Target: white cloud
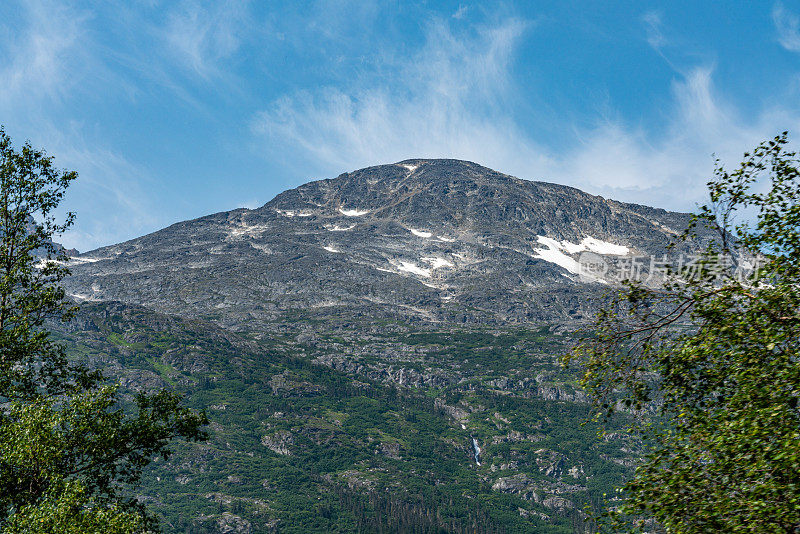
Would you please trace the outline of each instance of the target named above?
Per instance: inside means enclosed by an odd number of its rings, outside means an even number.
[[[541,159],[542,150],[531,151],[533,144],[509,116],[503,112],[512,91],[509,71],[516,42],[527,25],[519,20],[511,20],[501,25],[481,30],[470,39],[457,39],[442,22],[432,24],[428,31],[428,41],[417,56],[397,65],[393,76],[387,83],[354,88],[349,92],[329,87],[316,92],[299,92],[276,101],[266,110],[258,114],[254,122],[254,129],[274,142],[271,148],[291,152],[299,150],[303,159],[310,158],[320,164],[320,169],[346,169],[414,157],[458,157],[499,163],[523,154],[528,158]]]
[[[564,183],[613,198],[688,211],[705,198],[705,184],[713,170],[713,153],[726,162],[737,163],[742,153],[783,130],[800,130],[800,116],[794,108],[768,108],[747,121],[713,86],[713,67],[697,66],[673,81],[672,99],[659,124],[632,124],[617,117],[601,117],[591,126],[570,126],[575,134],[574,142],[555,147],[545,138],[526,133],[535,130],[519,122],[509,104],[518,93],[533,99],[526,88],[516,88],[511,72],[514,54],[526,25],[518,20],[510,20],[465,38],[456,36],[446,23],[436,22],[429,28],[426,45],[405,63],[399,64],[395,76],[382,82],[358,82],[349,90],[325,88],[315,92],[302,92],[284,97],[256,116],[253,129],[267,138],[269,151],[296,162],[309,175],[335,175],[342,171],[409,158],[447,157],[471,160],[519,177]],[[663,45],[663,38],[653,33],[650,46]],[[654,29],[660,20],[651,17]]]
[[[705,184],[713,170],[713,153],[730,167],[739,161],[743,152],[784,130],[800,130],[800,115],[796,109],[784,108],[764,109],[751,120],[744,119],[734,106],[726,102],[713,85],[712,68],[700,67],[691,70],[684,78],[673,82],[673,104],[661,133],[649,133],[642,129],[629,128],[619,121],[599,125],[587,132],[587,137],[563,157],[560,179],[590,190],[621,199],[676,209],[691,209],[694,203],[705,199]]]
[[[651,11],[644,14],[641,21],[644,21],[648,44],[654,49],[659,50],[668,43],[664,36],[661,28],[662,24],[662,17],[660,13],[655,11]]]
[[[87,58],[83,41],[85,34],[84,24],[87,16],[60,3],[41,0],[31,1],[22,4],[20,8],[26,24],[10,28],[0,34],[0,106],[19,107],[35,98],[59,99],[71,88],[79,83]]]
[[[787,11],[779,1],[774,7],[772,13],[773,20],[778,34],[778,39],[781,45],[789,51],[800,52],[800,17],[791,12]]]
[[[91,31],[92,14],[71,7],[69,3],[44,0],[29,0],[18,4],[19,18],[4,28],[0,25],[0,117],[17,147],[29,138],[35,147],[43,147],[54,157],[57,167],[77,170],[80,178],[69,187],[62,208],[78,212],[77,225],[59,240],[66,245],[84,250],[134,236],[164,222],[162,213],[147,193],[153,186],[145,169],[131,163],[120,151],[112,148],[107,139],[98,139],[98,127],[91,117],[82,115],[87,101],[96,102],[101,94],[116,94],[126,89],[122,79],[108,68],[101,56],[102,48],[93,38],[96,34]]]
[[[452,18],[457,19],[463,19],[467,13],[468,9],[469,9],[468,6],[464,5],[465,4],[460,4],[458,8],[451,16]]]
[[[183,3],[163,18],[164,26],[151,22],[144,11],[127,6],[116,6],[105,13],[101,8],[82,10],[69,3],[46,0],[25,0],[8,7],[14,16],[8,25],[2,18],[4,6],[0,10],[0,118],[17,145],[29,138],[35,147],[43,147],[54,156],[59,167],[78,170],[80,178],[69,187],[63,209],[78,212],[77,225],[59,240],[67,246],[85,250],[131,238],[169,223],[179,216],[173,206],[159,205],[165,194],[150,170],[132,160],[124,147],[115,147],[105,126],[112,128],[116,121],[113,117],[98,118],[86,110],[95,104],[136,98],[149,88],[140,81],[155,81],[195,108],[201,107],[191,94],[186,73],[206,84],[211,80],[233,94],[229,81],[222,77],[223,62],[237,51],[244,3],[235,1],[216,4],[207,9],[196,3]],[[98,21],[104,25],[103,31],[115,32],[122,43],[115,48],[103,40],[104,34],[98,30]]]
[[[189,70],[206,79],[220,75],[224,60],[230,57],[238,50],[246,12],[246,2],[238,1],[212,2],[207,7],[198,2],[184,2],[169,15],[163,33],[168,50]]]

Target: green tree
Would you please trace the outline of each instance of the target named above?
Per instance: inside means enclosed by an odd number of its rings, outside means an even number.
[[[582,384],[591,394],[598,416],[608,416],[621,409],[637,415],[633,427],[643,438],[648,452],[609,513],[614,529],[678,532],[800,532],[800,271],[800,167],[796,153],[788,151],[786,132],[749,152],[736,170],[728,173],[718,163],[714,179],[709,182],[710,202],[701,208],[682,238],[695,243],[701,228],[712,228],[717,237],[690,266],[676,261],[662,287],[654,289],[632,281],[600,313],[591,335],[586,337],[568,358],[582,367]]]
[[[71,212],[59,223],[54,213],[76,173],[56,169],[51,157],[27,144],[16,151],[8,135],[0,127],[0,530],[7,532],[145,532],[156,527],[155,519],[129,495],[144,469],[156,455],[170,456],[169,444],[174,438],[203,439],[206,417],[181,406],[179,396],[168,391],[137,395],[133,407],[122,408],[115,385],[109,383],[101,374],[68,359],[63,347],[52,339],[46,328],[46,320],[69,320],[75,312],[59,283],[70,273],[64,264],[68,259],[63,249],[53,243],[52,238],[68,229],[75,218]]]

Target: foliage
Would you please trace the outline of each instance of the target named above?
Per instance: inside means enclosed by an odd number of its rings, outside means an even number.
[[[38,503],[24,505],[17,513],[10,517],[3,531],[12,534],[34,533],[46,534],[126,534],[132,532],[141,532],[147,530],[140,513],[126,510],[116,504],[100,505],[91,497],[78,480],[62,481],[51,485],[48,491]]]
[[[70,272],[63,264],[68,259],[63,249],[52,242],[52,236],[68,229],[75,217],[70,212],[60,224],[53,215],[76,173],[55,169],[52,158],[26,144],[18,152],[0,127],[0,453],[0,529],[10,532],[139,532],[154,525],[142,506],[122,494],[128,485],[137,483],[143,470],[155,455],[169,456],[168,442],[173,438],[202,439],[205,416],[181,407],[179,395],[167,391],[137,395],[132,415],[120,406],[115,386],[104,385],[101,374],[69,360],[64,348],[53,340],[44,323],[49,319],[69,320],[74,310],[70,307],[59,284]]]
[[[179,319],[119,303],[84,303],[76,322],[82,329],[65,331],[66,340],[87,359],[120,368],[126,384],[156,376],[174,381],[188,406],[209,408],[212,432],[208,443],[181,445],[167,462],[155,461],[145,473],[140,494],[152,499],[151,509],[161,515],[161,523],[168,532],[218,532],[226,513],[250,522],[252,531],[315,532],[413,531],[418,532],[594,532],[580,514],[585,503],[598,504],[630,469],[617,462],[628,462],[631,443],[616,438],[596,444],[597,425],[579,425],[589,414],[584,403],[545,400],[535,393],[539,385],[573,389],[554,379],[563,372],[555,361],[563,336],[510,328],[490,334],[473,331],[473,327],[441,328],[426,341],[414,336],[428,367],[449,357],[462,368],[479,361],[469,382],[431,388],[401,387],[361,374],[356,377],[311,362],[322,351],[341,352],[341,346],[303,345],[293,336],[268,335],[256,343],[212,324]],[[525,476],[544,499],[553,490],[576,506],[559,512],[533,500],[532,491],[507,492],[491,488],[499,477]],[[420,333],[420,328],[387,326],[380,340],[391,348],[406,342],[409,333]],[[489,365],[528,384],[502,393],[489,383],[498,378],[486,369]],[[539,468],[543,450],[562,458],[563,470],[547,476]],[[261,440],[284,433],[294,438],[286,454],[274,452]],[[466,409],[470,414],[464,430],[435,400]],[[342,330],[315,323],[312,328],[321,337],[342,337]],[[352,325],[348,333],[372,331],[374,324],[366,320]],[[482,466],[475,465],[470,437],[480,442]],[[586,472],[577,479],[567,472],[575,464]],[[386,454],[385,445],[394,445],[398,458]],[[281,389],[273,389],[276,375],[283,378]],[[507,439],[509,433],[518,433],[518,439]],[[354,337],[353,348],[364,341]]]
[[[60,347],[53,344],[41,327],[48,317],[59,316],[67,320],[71,311],[64,306],[64,293],[58,284],[70,272],[60,263],[67,259],[66,254],[51,241],[50,236],[64,232],[72,223],[75,216],[70,212],[63,223],[59,224],[53,214],[70,182],[77,177],[76,173],[60,171],[54,168],[52,158],[26,144],[19,152],[15,150],[4,130],[0,128],[0,248],[0,397],[23,400],[34,398],[44,391],[53,394],[65,393],[80,388],[95,378],[68,363]],[[38,259],[53,259],[43,265],[38,264]],[[37,223],[33,218],[38,216],[41,222]]]
[[[583,371],[582,384],[590,393],[598,416],[624,410],[640,414],[636,430],[647,438],[648,451],[632,479],[622,488],[623,503],[610,511],[615,530],[664,528],[669,532],[800,532],[800,360],[800,174],[797,154],[786,150],[786,132],[746,154],[739,168],[728,173],[718,163],[714,179],[709,182],[710,204],[703,206],[682,238],[692,241],[703,227],[713,229],[717,236],[693,262],[674,261],[662,287],[654,288],[632,281],[598,316],[593,335],[585,339],[566,360],[578,361]],[[741,214],[746,221],[734,224]]]

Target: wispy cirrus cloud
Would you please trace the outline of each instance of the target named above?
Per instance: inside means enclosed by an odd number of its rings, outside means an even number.
[[[555,146],[546,138],[533,135],[506,104],[527,89],[516,86],[511,67],[521,37],[528,26],[522,21],[511,19],[469,35],[456,35],[447,22],[439,21],[430,25],[425,44],[418,53],[397,66],[397,75],[389,84],[372,81],[355,83],[349,90],[329,88],[300,92],[281,98],[254,118],[253,129],[269,141],[267,148],[305,168],[310,175],[348,170],[413,157],[446,157],[468,159],[523,178],[556,181],[622,200],[686,210],[705,198],[705,183],[713,170],[713,153],[731,163],[760,141],[786,129],[800,129],[800,115],[795,108],[770,108],[746,119],[713,85],[714,67],[697,66],[677,74],[672,86],[672,100],[658,124],[636,124],[614,114],[613,107],[587,126],[563,124],[575,133],[572,142]],[[663,35],[652,33],[650,46],[664,45]],[[657,30],[661,20],[649,21]]]
[[[432,23],[428,29],[427,44],[413,57],[391,66],[392,77],[387,82],[355,86],[347,90],[329,87],[318,91],[302,91],[279,99],[256,116],[253,125],[255,131],[280,144],[280,151],[288,150],[318,163],[321,170],[331,166],[342,169],[417,156],[424,157],[446,156],[501,161],[522,150],[530,154],[530,142],[510,118],[498,112],[513,89],[509,69],[517,41],[528,25],[520,20],[510,20],[500,25],[479,30],[469,39],[458,39],[443,21]]]
[[[463,4],[459,4],[459,6],[457,10],[451,15],[452,18],[457,19],[462,19],[467,13],[469,9],[468,6],[467,6]]]
[[[702,197],[713,165],[712,152],[731,162],[759,141],[785,129],[800,130],[797,90],[785,69],[773,69],[756,88],[747,74],[732,74],[743,57],[725,40],[729,32],[710,32],[706,39],[685,39],[673,23],[716,13],[703,7],[683,13],[668,7],[643,14],[620,8],[610,17],[594,13],[582,18],[561,7],[532,9],[524,2],[497,5],[364,2],[256,3],[249,0],[91,3],[84,0],[9,0],[0,3],[0,118],[13,138],[47,148],[61,164],[82,174],[67,200],[81,213],[72,243],[82,249],[131,237],[168,222],[232,204],[233,200],[208,200],[226,171],[238,177],[230,183],[244,183],[235,200],[269,195],[308,178],[411,157],[452,157],[472,160],[524,178],[558,181],[611,197],[685,210]],[[757,21],[765,53],[772,49],[781,62],[788,57],[773,41],[794,52],[800,51],[800,21],[787,2],[768,6],[773,18]],[[653,68],[651,48],[665,60]],[[158,173],[166,176],[163,196],[159,192]],[[242,117],[249,117],[251,129],[242,131]],[[233,164],[214,166],[230,158]]]
[[[89,15],[61,3],[44,0],[31,0],[20,5],[19,9],[23,16],[24,24],[15,26],[0,26],[0,59],[0,77],[0,106],[11,108],[20,106],[36,98],[61,99],[79,82],[81,74],[85,73],[88,56],[81,45],[85,34],[85,24]]]
[[[69,188],[59,211],[76,211],[78,215],[76,226],[57,239],[69,248],[76,248],[83,251],[140,235],[171,222],[168,212],[162,204],[164,199],[162,183],[154,178],[150,169],[133,161],[122,152],[86,134],[86,125],[75,121],[58,122],[44,118],[37,122],[37,141],[33,142],[34,146],[44,145],[48,154],[54,156],[57,167],[78,171],[79,177]]]
[[[772,17],[778,36],[778,41],[785,49],[795,52],[800,52],[800,17],[786,9],[781,2],[775,4],[772,13]]]
[[[80,106],[88,102],[97,102],[103,93],[117,93],[123,90],[124,79],[112,72],[101,57],[103,49],[96,41],[92,26],[93,15],[69,2],[52,2],[48,0],[30,0],[4,6],[20,15],[15,24],[0,25],[0,119],[18,146],[29,138],[35,147],[45,147],[48,153],[55,156],[58,167],[78,170],[80,178],[69,189],[63,208],[81,213],[77,226],[60,239],[65,245],[83,250],[135,235],[161,221],[159,211],[146,193],[148,172],[133,163],[119,150],[112,148],[107,139],[97,139],[96,125],[80,116]]]
[[[605,120],[580,133],[579,142],[564,154],[556,171],[562,179],[589,190],[619,199],[677,209],[691,209],[694,203],[705,200],[706,190],[705,184],[713,172],[713,154],[729,166],[737,163],[743,152],[784,130],[800,128],[800,114],[796,108],[766,108],[749,121],[714,88],[712,67],[696,67],[672,83],[672,104],[665,114],[668,119],[656,128],[632,127],[621,120]]]
[[[647,39],[648,44],[654,49],[659,50],[667,44],[667,40],[664,35],[662,29],[662,16],[660,12],[654,11],[649,11],[642,16],[642,21],[644,22]]]
[[[159,205],[159,181],[152,179],[154,171],[136,161],[136,157],[113,143],[126,135],[113,127],[120,122],[111,117],[101,121],[87,113],[93,106],[113,104],[133,108],[148,90],[174,98],[194,111],[208,109],[193,92],[194,84],[224,86],[232,93],[224,62],[237,53],[246,3],[234,1],[204,5],[194,1],[176,5],[156,21],[150,20],[145,6],[116,6],[107,13],[102,9],[83,8],[79,2],[57,2],[49,0],[27,0],[0,5],[0,121],[18,145],[27,139],[56,157],[57,166],[77,170],[80,177],[70,188],[63,207],[80,213],[76,226],[60,239],[64,244],[84,250],[137,236],[172,221],[165,206]],[[3,21],[4,9],[12,15]]]
[[[224,62],[236,53],[239,48],[246,24],[247,12],[247,1],[231,0],[220,2],[210,2],[188,1],[180,4],[168,15],[166,24],[161,31],[167,50],[184,68],[205,79],[219,76],[224,69]]]

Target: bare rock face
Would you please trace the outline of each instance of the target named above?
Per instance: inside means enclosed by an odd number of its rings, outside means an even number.
[[[291,373],[285,372],[280,374],[275,375],[271,378],[269,383],[273,394],[279,396],[310,396],[319,394],[323,389],[308,382],[293,378]]]
[[[532,481],[526,474],[520,474],[509,477],[504,477],[498,478],[492,487],[493,490],[498,491],[515,493],[519,493],[529,487]]]
[[[279,431],[271,435],[266,435],[262,436],[261,441],[262,445],[263,445],[274,452],[281,455],[291,455],[292,453],[290,449],[294,442],[294,438],[290,431]]]
[[[561,512],[574,508],[574,502],[562,496],[585,490],[584,486],[564,483],[560,481],[552,482],[537,480],[526,474],[522,473],[511,476],[497,478],[491,488],[496,491],[518,495],[527,500]]]
[[[635,468],[638,445],[622,432],[606,434],[602,449],[588,445],[596,433],[581,430],[587,399],[557,359],[570,345],[574,328],[594,315],[599,300],[620,273],[618,264],[666,254],[668,245],[689,222],[688,215],[612,201],[563,186],[517,179],[463,160],[416,160],[367,168],[286,191],[260,208],[234,210],[176,224],[153,234],[74,257],[65,289],[83,305],[76,321],[56,327],[96,367],[117,378],[128,392],[170,386],[209,410],[211,442],[184,451],[156,477],[149,499],[160,497],[168,480],[175,491],[190,495],[194,486],[220,489],[204,496],[212,505],[189,523],[182,518],[183,509],[166,502],[161,509],[187,529],[231,533],[300,530],[293,507],[301,502],[332,530],[345,504],[355,517],[369,517],[351,495],[366,495],[393,510],[399,503],[414,522],[439,516],[435,508],[407,506],[421,479],[468,507],[466,484],[485,485],[519,507],[512,531],[538,531],[544,521],[560,532],[578,515],[586,497],[597,497],[621,472]],[[298,472],[304,473],[303,492],[274,473]],[[384,531],[401,530],[387,514]],[[450,470],[451,462],[462,463],[469,468]],[[695,247],[711,237],[701,232]],[[321,501],[320,494],[339,496]]]
[[[549,477],[559,478],[565,470],[565,459],[563,455],[555,451],[545,449],[536,450],[536,463],[540,472]]]
[[[570,510],[575,507],[573,503],[569,500],[565,498],[558,496],[549,496],[542,501],[542,505],[547,508],[562,512],[566,510]]]
[[[228,512],[224,512],[217,520],[218,532],[221,534],[250,534],[251,530],[251,526],[250,522],[238,516]]]
[[[578,321],[592,315],[592,297],[602,293],[620,261],[660,254],[689,221],[688,215],[603,199],[569,187],[514,178],[470,162],[454,160],[409,160],[395,164],[371,167],[326,180],[312,182],[282,193],[261,208],[233,210],[183,222],[146,236],[79,255],[69,264],[74,274],[67,282],[68,292],[80,300],[113,300],[142,305],[167,313],[207,319],[238,330],[259,331],[289,312],[313,316],[381,317],[412,322],[443,322],[459,324],[509,324],[539,320]],[[591,254],[594,267],[587,271],[582,261]],[[562,393],[546,390],[541,395],[551,397]]]

